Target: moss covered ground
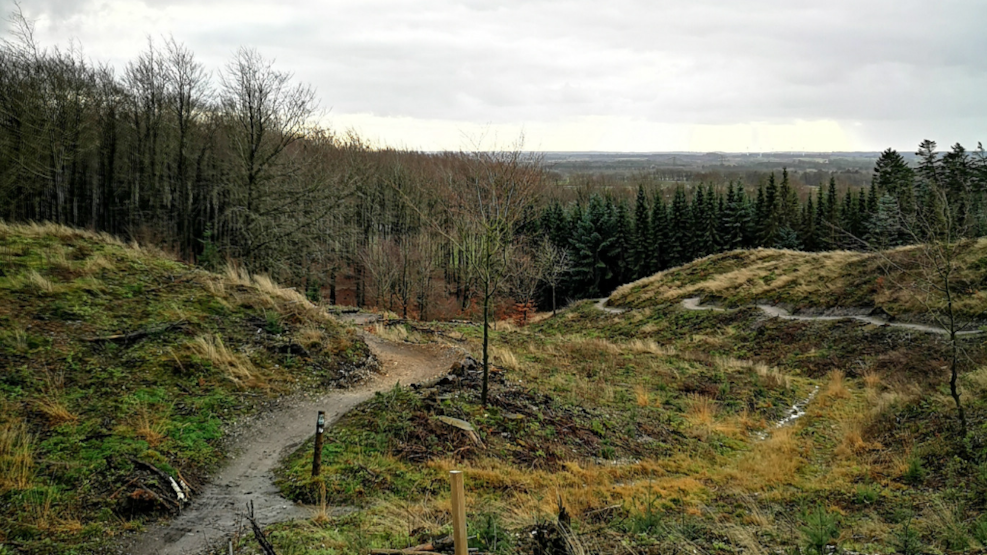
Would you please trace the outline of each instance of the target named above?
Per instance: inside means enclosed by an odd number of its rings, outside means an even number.
[[[945,370],[948,346],[940,336],[849,321],[789,321],[771,319],[752,307],[728,312],[684,311],[677,301],[691,292],[628,304],[640,307],[622,314],[606,314],[587,302],[521,330],[502,324],[492,335],[494,374],[489,406],[479,404],[478,377],[468,373],[442,386],[391,390],[360,407],[332,430],[323,452],[323,474],[310,478],[311,445],[304,446],[284,463],[280,480],[285,495],[323,507],[313,520],[275,525],[269,530],[280,553],[362,554],[376,548],[407,548],[449,533],[448,470],[465,470],[471,543],[482,551],[505,553],[823,553],[832,548],[867,553],[976,553],[987,547],[987,380],[982,337],[963,339],[964,367],[961,385],[970,431],[961,439]],[[436,325],[478,354],[480,330],[474,326]],[[470,422],[474,434],[444,424],[443,416]],[[332,516],[334,505],[358,509],[344,516]],[[571,524],[557,526],[561,506]],[[649,286],[675,290],[659,278]],[[249,540],[242,542],[241,553],[254,552]],[[800,418],[786,420],[798,403]]]
[[[0,552],[33,553],[93,553],[124,530],[139,529],[148,521],[177,511],[179,503],[170,480],[194,493],[210,470],[223,460],[223,437],[234,423],[264,408],[268,400],[300,388],[323,388],[345,383],[359,374],[354,366],[367,357],[367,346],[294,291],[280,288],[269,279],[230,269],[222,276],[183,265],[157,251],[124,244],[110,237],[53,225],[8,225],[0,222]]]

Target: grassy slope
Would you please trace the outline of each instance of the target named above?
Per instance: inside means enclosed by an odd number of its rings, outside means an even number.
[[[648,307],[696,296],[735,307],[756,301],[780,303],[799,309],[878,307],[892,315],[921,320],[927,309],[920,296],[908,289],[924,285],[915,263],[920,253],[913,247],[903,247],[889,252],[886,259],[873,254],[843,251],[816,253],[763,249],[733,251],[704,258],[621,287],[611,296],[611,304],[617,306]],[[959,271],[954,282],[961,296],[956,306],[961,316],[982,321],[987,302],[987,238],[964,246],[958,258]]]
[[[262,407],[267,399],[300,387],[323,387],[342,381],[368,353],[366,346],[295,292],[281,289],[262,277],[211,274],[107,237],[51,225],[16,226],[0,223],[0,544],[27,553],[90,553],[120,529],[131,529],[166,509],[136,492],[140,489],[167,493],[168,485],[133,461],[144,461],[195,486],[222,457],[221,443],[225,426]],[[94,340],[143,330],[150,334],[131,340]]]
[[[969,365],[962,383],[971,433],[965,444],[955,441],[955,418],[942,367],[946,349],[938,337],[852,322],[792,322],[766,319],[753,307],[727,313],[683,311],[673,300],[696,293],[677,291],[688,272],[710,264],[710,259],[654,279],[647,286],[666,293],[660,303],[640,295],[635,304],[646,307],[623,315],[606,314],[585,303],[528,329],[496,332],[494,360],[503,369],[486,410],[478,404],[475,382],[431,396],[398,390],[369,402],[334,429],[323,455],[326,466],[320,479],[307,478],[311,445],[300,448],[282,471],[283,490],[292,497],[331,504],[357,504],[366,510],[334,520],[322,514],[311,521],[273,526],[272,533],[281,553],[364,553],[371,547],[405,547],[449,531],[447,469],[466,469],[470,523],[477,547],[493,550],[491,538],[498,529],[498,551],[538,553],[531,528],[554,518],[559,497],[573,517],[574,539],[590,552],[664,553],[687,547],[699,553],[765,553],[811,545],[813,537],[867,553],[918,552],[974,552],[987,543],[987,452],[987,379],[981,338],[966,344]],[[804,418],[778,430],[772,424],[791,403],[818,388]],[[469,420],[477,429],[483,445],[435,422],[436,414]],[[789,253],[760,251],[730,255],[770,258],[778,268],[790,268],[802,259],[782,260]],[[781,298],[799,286],[780,279],[781,291],[761,290],[758,298]],[[453,328],[466,336],[476,349],[479,329]]]

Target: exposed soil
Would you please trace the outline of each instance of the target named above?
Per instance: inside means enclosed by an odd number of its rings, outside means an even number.
[[[326,423],[330,425],[351,409],[377,392],[391,388],[397,383],[407,385],[443,375],[463,355],[454,349],[435,345],[394,344],[365,333],[365,340],[380,363],[380,373],[363,384],[348,390],[335,390],[296,395],[279,400],[274,409],[255,418],[236,433],[230,459],[180,516],[152,527],[145,533],[119,545],[117,552],[139,555],[197,554],[224,541],[235,529],[236,512],[242,512],[248,503],[253,503],[257,520],[262,526],[281,521],[308,516],[310,511],[283,498],[275,485],[273,472],[281,459],[314,434],[316,414],[320,410],[326,410]]]

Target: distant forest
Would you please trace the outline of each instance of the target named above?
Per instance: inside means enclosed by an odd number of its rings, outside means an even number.
[[[219,270],[228,262],[270,275],[326,302],[385,308],[410,317],[437,318],[474,314],[482,297],[492,295],[500,313],[521,313],[568,300],[604,295],[622,283],[719,251],[764,246],[810,250],[887,247],[912,241],[906,224],[937,201],[932,192],[946,187],[962,235],[979,237],[987,232],[984,193],[987,182],[987,159],[981,147],[969,153],[958,144],[943,155],[928,141],[919,146],[915,164],[890,149],[879,156],[869,184],[862,184],[858,172],[828,174],[827,182],[815,183],[807,172],[798,179],[779,167],[712,179],[708,169],[615,173],[559,173],[517,145],[508,150],[432,153],[376,148],[351,132],[341,134],[319,126],[316,93],[252,49],[240,48],[218,74],[210,74],[187,48],[173,40],[150,44],[119,74],[71,49],[46,48],[36,44],[31,23],[15,13],[13,34],[0,45],[0,218],[10,221],[49,221],[106,232],[159,247],[188,262]]]

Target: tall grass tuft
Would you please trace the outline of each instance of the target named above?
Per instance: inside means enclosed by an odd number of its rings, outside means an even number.
[[[215,368],[224,372],[227,378],[238,385],[250,387],[262,387],[266,384],[260,377],[256,369],[247,356],[232,352],[224,343],[221,338],[210,335],[198,337],[187,344],[190,351],[196,356],[208,362]]]
[[[7,423],[0,425],[0,493],[14,489],[20,490],[29,488],[33,482],[34,474],[34,461],[33,457],[34,447],[33,438],[29,432],[25,423],[21,422]]]

